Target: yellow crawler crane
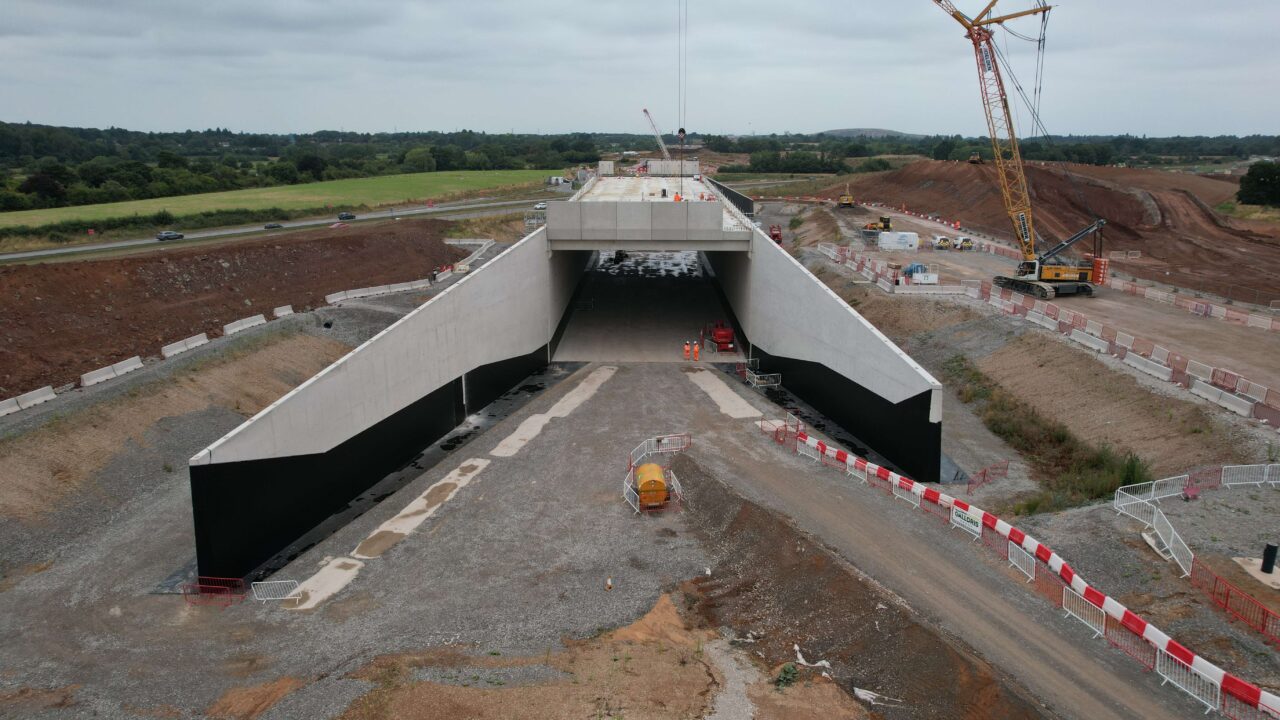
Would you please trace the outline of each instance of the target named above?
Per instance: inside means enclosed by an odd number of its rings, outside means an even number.
[[[998,276],[993,279],[996,285],[1047,299],[1060,295],[1078,294],[1093,295],[1094,264],[1082,264],[1058,256],[1081,239],[1101,230],[1107,222],[1099,217],[1089,226],[1040,255],[1036,254],[1036,236],[1028,187],[1005,88],[990,27],[1013,19],[1047,12],[1051,6],[1045,5],[1001,16],[990,16],[997,0],[991,0],[976,17],[971,18],[958,10],[950,0],[932,0],[961,24],[974,48],[984,109],[1003,201],[1019,243],[1022,257],[1015,277]]]

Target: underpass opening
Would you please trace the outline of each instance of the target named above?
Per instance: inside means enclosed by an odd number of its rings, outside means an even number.
[[[587,268],[575,299],[566,310],[559,338],[552,355],[552,361],[665,362],[684,361],[684,342],[698,342],[704,329],[718,321],[733,328],[733,314],[705,270],[698,251],[633,252],[605,250],[596,254]],[[736,332],[734,350],[717,352],[709,339],[702,345],[700,359],[704,362],[735,362],[745,357],[739,350],[745,340]]]

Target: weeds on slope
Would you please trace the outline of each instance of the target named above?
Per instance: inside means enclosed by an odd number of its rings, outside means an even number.
[[[1020,514],[1055,511],[1111,496],[1119,486],[1150,481],[1151,475],[1149,464],[1133,452],[1117,450],[1109,445],[1095,445],[1079,439],[1065,425],[1042,415],[1031,405],[1017,398],[994,382],[962,355],[954,355],[943,364],[943,371],[961,401],[975,406],[986,427],[1013,447],[1031,464],[1033,470],[1041,479],[1042,489],[1034,495],[1010,506],[1008,510]]]

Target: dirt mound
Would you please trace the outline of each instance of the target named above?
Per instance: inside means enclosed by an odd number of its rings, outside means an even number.
[[[751,633],[754,641],[748,646],[772,666],[797,660],[793,646],[798,643],[808,662],[830,661],[830,673],[846,693],[860,687],[900,701],[901,706],[875,708],[885,718],[1041,718],[1041,709],[987,663],[919,622],[894,598],[782,519],[737,496],[686,456],[678,454],[672,464],[690,490],[690,514],[718,561],[710,576],[693,582],[701,597],[693,608],[714,625],[731,627],[740,637]],[[824,668],[800,668],[803,674],[816,674]]]
[[[1141,250],[1142,261],[1124,263],[1120,269],[1140,276],[1221,293],[1233,285],[1274,295],[1280,268],[1280,229],[1230,220],[1215,213],[1211,206],[1230,198],[1235,186],[1230,182],[1189,174],[1072,165],[1067,167],[1033,165],[1026,167],[1039,233],[1048,240],[1064,239],[1091,222],[1094,213],[1109,220],[1105,233],[1106,250]],[[941,161],[920,161],[891,172],[857,176],[849,183],[855,196],[959,219],[968,226],[1007,238],[1011,233],[998,186],[995,166]],[[843,185],[826,190],[821,196],[834,199],[843,192]]]
[[[159,355],[160,346],[203,332],[216,336],[224,324],[250,315],[269,314],[274,306],[293,305],[296,311],[321,305],[326,293],[423,278],[436,266],[451,263],[466,253],[440,242],[449,222],[424,219],[301,232],[208,248],[168,248],[142,256],[80,262],[0,267],[0,399],[47,385],[57,386],[75,380],[80,374],[137,355]]]

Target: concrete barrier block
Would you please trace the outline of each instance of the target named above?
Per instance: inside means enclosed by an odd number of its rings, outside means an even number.
[[[206,333],[201,333],[197,335],[187,338],[184,342],[189,350],[202,345],[208,343],[208,338]]]
[[[437,281],[442,282],[452,277],[452,271],[444,271],[437,276]]]
[[[275,318],[279,318],[294,314],[294,312],[291,305],[285,305],[273,309],[272,313]]]
[[[257,315],[235,321],[224,326],[224,335],[231,335],[254,326],[265,324],[267,319],[262,315]]]
[[[346,299],[347,297],[346,291],[342,291],[334,293],[325,296],[325,300],[327,304],[333,304]]]
[[[36,390],[20,395],[15,398],[20,408],[25,409],[53,399],[57,396],[51,386],[46,386]]]
[[[143,364],[140,357],[136,356],[117,363],[111,366],[117,377],[142,368]]]
[[[80,382],[81,387],[88,387],[113,378],[116,376],[112,365],[82,374]]]
[[[1123,362],[1145,373],[1166,381],[1172,381],[1173,369],[1143,357],[1135,353],[1131,352],[1125,355]]]
[[[162,356],[167,359],[186,351],[188,348],[185,340],[162,346],[161,350]]]
[[[0,417],[16,412],[21,409],[15,398],[11,398],[0,401]]]
[[[1245,417],[1252,417],[1254,402],[1222,390],[1210,384],[1193,377],[1189,388],[1192,393]]]
[[[1057,331],[1057,321],[1041,313],[1033,311],[1029,311],[1027,315],[1027,319],[1036,324],[1050,330]]]
[[[1109,343],[1080,330],[1081,329],[1073,329],[1070,335],[1071,339],[1079,343],[1099,352],[1105,352],[1109,351]]]

